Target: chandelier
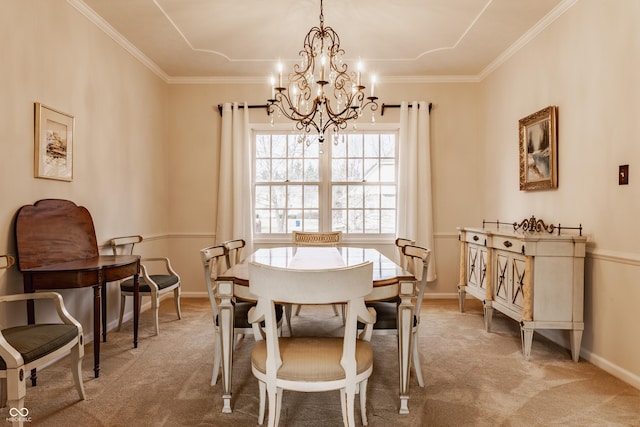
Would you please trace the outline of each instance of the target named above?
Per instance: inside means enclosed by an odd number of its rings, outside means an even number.
[[[375,76],[371,77],[371,89],[370,96],[365,96],[365,87],[362,81],[362,64],[356,72],[349,73],[347,65],[343,63],[344,50],[340,46],[339,36],[332,28],[324,26],[323,4],[320,0],[320,26],[313,27],[306,35],[303,48],[300,52],[301,60],[293,66],[293,72],[288,75],[288,80],[283,86],[282,65],[278,65],[278,77],[271,80],[271,97],[267,104],[267,110],[273,121],[273,114],[278,111],[287,118],[295,122],[296,129],[301,132],[298,141],[310,145],[309,133],[317,131],[319,143],[324,143],[325,133],[329,129],[333,131],[334,140],[337,144],[339,132],[346,129],[349,121],[358,119],[368,106],[372,112],[372,123],[375,119],[373,113],[379,108],[374,95]]]

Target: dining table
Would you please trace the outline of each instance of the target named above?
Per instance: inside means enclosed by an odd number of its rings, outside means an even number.
[[[307,270],[330,269],[356,265],[370,260],[373,265],[373,290],[364,300],[368,302],[400,299],[398,306],[398,348],[399,414],[408,414],[410,365],[412,350],[412,332],[414,313],[415,277],[396,263],[374,248],[344,246],[334,247],[304,247],[289,246],[285,247],[259,248],[242,262],[235,265],[218,276],[216,289],[219,300],[219,315],[218,322],[221,334],[222,376],[222,385],[223,413],[231,413],[233,352],[234,348],[234,300],[254,301],[258,298],[250,293],[249,284],[248,263],[254,262],[274,267]]]

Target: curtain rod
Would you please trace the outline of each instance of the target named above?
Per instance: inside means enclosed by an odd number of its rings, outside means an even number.
[[[384,102],[381,106],[381,116],[385,115],[384,114],[385,108],[399,108],[402,106],[399,104],[384,104]],[[251,109],[260,108],[266,108],[268,107],[267,103],[262,105],[247,105],[247,108]],[[223,108],[223,104],[218,104],[218,109],[220,116],[222,116]],[[432,108],[432,103],[429,103],[428,106],[429,114]],[[244,108],[244,104],[237,106],[240,108]],[[408,104],[408,107],[411,108],[413,104]]]
[[[402,106],[399,104],[395,104],[393,105],[389,104],[385,104],[383,103],[381,107],[381,116],[383,116],[386,108],[399,108]],[[430,113],[432,108],[432,104],[431,101],[428,105],[428,112]],[[412,106],[412,104],[408,104],[408,107],[411,108]]]

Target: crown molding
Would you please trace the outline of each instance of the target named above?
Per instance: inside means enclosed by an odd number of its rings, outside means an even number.
[[[185,76],[169,76],[154,62],[138,49],[106,21],[96,13],[81,0],[65,0],[74,8],[103,31],[122,47],[165,82],[169,84],[217,84],[232,85],[265,84],[266,78],[258,77],[229,77]],[[385,83],[415,84],[432,83],[476,83],[481,82],[569,9],[580,0],[565,0],[559,4],[540,21],[477,75],[391,76],[380,76],[379,81]]]

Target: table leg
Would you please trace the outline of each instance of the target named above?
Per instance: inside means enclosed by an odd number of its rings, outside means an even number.
[[[103,342],[107,342],[107,311],[106,300],[107,302],[106,293],[106,284],[103,283],[101,287],[101,303],[102,325],[102,338]]]
[[[221,340],[220,340],[222,360],[223,404],[222,413],[231,413],[232,375],[233,348],[234,342],[234,307],[231,302],[233,297],[233,282],[219,282],[217,287],[218,295],[220,299],[218,324],[221,332]]]
[[[411,300],[415,289],[415,281],[409,281],[407,282],[400,282],[400,294],[401,302],[398,306],[398,312],[397,316],[398,324],[398,346],[399,368],[400,396],[400,405],[399,414],[409,414],[408,406],[409,392],[410,367],[413,341],[412,335],[414,312],[414,306]]]
[[[139,292],[139,274],[135,274],[133,277],[134,283],[134,320],[134,330],[133,332],[134,336],[133,340],[134,344],[134,348],[138,348],[138,334],[139,312],[139,301],[140,297]]]
[[[100,348],[100,333],[101,303],[101,287],[102,286],[98,285],[93,286],[94,292],[94,340],[94,377],[97,378],[99,377],[99,370]]]

